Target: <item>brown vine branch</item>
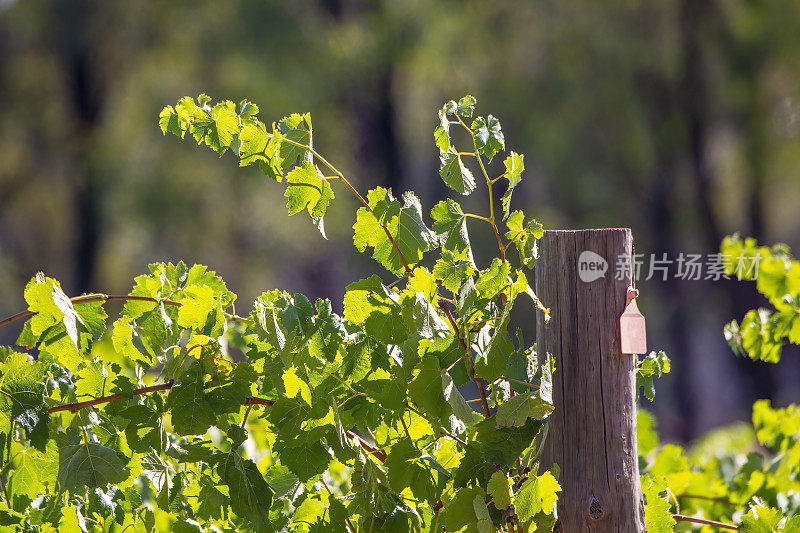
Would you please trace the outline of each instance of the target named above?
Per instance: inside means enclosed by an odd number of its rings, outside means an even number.
[[[62,411],[69,411],[74,413],[84,408],[130,397],[130,394],[123,394],[120,393],[112,395],[98,398],[91,400],[81,402],[77,402],[55,406],[48,409],[49,414]],[[386,460],[386,453],[376,449],[350,430],[345,430],[347,437],[359,444],[362,448],[382,462]],[[136,395],[146,394],[152,392],[171,389],[174,385],[174,380],[170,380],[169,382],[157,385],[135,389],[131,394]],[[253,396],[246,398],[244,405],[248,406],[257,405],[272,406],[275,401]]]
[[[84,408],[109,402],[120,399],[128,398],[132,395],[139,395],[162,390],[167,390],[173,387],[174,381],[170,380],[168,383],[135,389],[131,394],[118,393],[113,395],[97,398],[91,400],[60,405],[49,408],[47,412],[52,413],[62,411],[69,411],[74,413]]]
[[[447,317],[466,354],[472,368],[473,378],[477,386],[481,399],[485,415],[487,418],[491,416],[491,413],[489,408],[484,385],[482,380],[477,376],[474,364],[469,353],[469,349],[461,335],[453,316],[449,308],[441,302],[439,302],[439,306],[443,311]]]
[[[180,306],[180,303],[172,300],[159,300],[154,298],[142,296],[118,295],[111,295],[97,293],[74,297],[70,299],[73,304],[81,304],[100,301],[145,301],[157,303],[162,302],[167,305]],[[0,321],[0,327],[4,326],[17,320],[36,314],[28,310],[25,310],[8,317]]]
[[[5,498],[6,504],[7,502],[8,507],[11,507],[11,501],[9,498],[5,482],[1,474],[0,476],[0,483],[2,486],[2,491]]]
[[[672,518],[678,522],[683,521],[712,526],[724,529],[733,530],[739,530],[738,526],[721,522],[706,519],[696,518],[678,514],[673,514]]]

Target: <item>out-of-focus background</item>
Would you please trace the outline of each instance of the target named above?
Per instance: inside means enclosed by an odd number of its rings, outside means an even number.
[[[526,154],[526,180],[515,191],[513,202],[549,228],[632,227],[646,278],[650,254],[715,253],[723,236],[736,231],[768,243],[782,241],[800,251],[800,3],[795,0],[566,0],[550,1],[320,0],[140,1],[0,0],[0,318],[25,307],[21,289],[38,269],[60,280],[68,294],[96,291],[125,294],[149,262],[182,259],[211,265],[239,295],[242,313],[260,291],[276,287],[330,299],[340,308],[344,285],[381,269],[351,245],[355,204],[341,188],[327,218],[328,241],[323,241],[306,217],[286,218],[282,187],[270,182],[254,167],[238,169],[235,160],[162,135],[156,126],[159,109],[183,96],[206,92],[215,99],[253,99],[267,123],[293,111],[312,111],[315,144],[363,190],[379,185],[418,192],[427,209],[448,194],[438,175],[438,157],[432,136],[439,106],[468,92],[479,98],[479,111],[500,117],[509,147]],[[651,347],[662,347],[673,357],[673,372],[659,383],[654,409],[664,438],[683,442],[714,426],[749,417],[754,398],[772,398],[777,405],[800,400],[800,354],[789,349],[779,365],[756,364],[733,356],[722,338],[722,325],[761,303],[751,283],[676,280],[673,265],[667,280],[639,281]],[[12,326],[0,330],[0,343],[12,344],[18,331]]]

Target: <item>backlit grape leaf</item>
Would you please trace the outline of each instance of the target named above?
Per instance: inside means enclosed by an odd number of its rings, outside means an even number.
[[[528,418],[533,418],[539,420],[543,419],[551,414],[553,410],[553,404],[543,400],[537,389],[523,394],[518,394],[510,398],[505,402],[499,406],[497,413],[497,424],[504,427],[524,425]]]
[[[475,431],[475,439],[479,446],[480,452],[486,461],[508,467],[512,467],[523,450],[528,447],[539,430],[542,426],[541,422],[528,419],[524,426],[504,428],[496,425],[495,415],[481,421],[473,427]]]
[[[413,267],[422,258],[423,253],[435,247],[438,241],[435,233],[426,226],[422,218],[421,206],[417,197],[411,193],[405,193],[403,206],[392,196],[389,190],[379,187],[368,192],[368,198],[372,211],[361,207],[357,212],[357,220],[353,227],[355,231],[354,244],[361,253],[369,246],[374,248],[373,258],[390,271],[399,276],[403,274],[405,270],[403,263],[394,246],[384,230],[386,228],[409,267]]]
[[[512,151],[508,157],[504,160],[505,170],[503,177],[507,178],[509,183],[507,189],[502,198],[502,205],[505,216],[504,218],[508,218],[510,211],[510,203],[512,194],[515,187],[520,183],[522,173],[524,170],[524,155]]]
[[[33,447],[29,447],[16,456],[13,467],[10,471],[11,476],[10,489],[12,495],[24,495],[34,501],[39,494],[54,491],[58,474],[59,454],[58,447],[55,441],[51,439],[47,442],[44,453]]]
[[[460,155],[451,147],[449,151],[440,155],[440,176],[443,180],[450,188],[463,195],[468,195],[475,189],[476,183],[471,171],[466,166],[462,160]]]
[[[443,249],[458,253],[470,248],[469,238],[467,229],[466,218],[459,204],[450,198],[435,205],[430,214],[434,220],[433,230],[437,232]]]
[[[667,501],[666,497],[661,497],[661,494],[667,491],[667,484],[663,478],[654,478],[649,475],[642,475],[641,479],[642,491],[645,503],[645,520],[647,531],[654,533],[669,533],[673,531],[677,522],[673,518],[671,512],[671,504]]]
[[[524,215],[522,211],[515,211],[507,218],[506,223],[508,230],[505,236],[510,241],[514,243],[518,251],[521,263],[532,269],[538,254],[537,247],[537,240],[543,236],[543,228],[541,224],[532,219],[524,224]]]
[[[230,147],[233,137],[239,133],[239,119],[233,101],[223,101],[211,107],[206,106],[199,106],[194,109],[189,126],[189,130],[199,145],[205,144],[217,152],[224,153]]]
[[[44,383],[47,372],[47,365],[43,363],[28,361],[28,357],[24,354],[12,352],[0,366],[0,411],[8,423],[12,418],[21,426],[30,432],[43,419],[48,418],[47,409],[44,399]]]
[[[441,257],[436,262],[433,269],[434,276],[441,280],[443,286],[455,294],[458,292],[462,282],[474,273],[473,263],[469,256],[469,249],[466,249],[461,252],[456,254],[448,250],[443,250]]]
[[[216,417],[211,405],[206,398],[204,388],[204,377],[200,363],[195,363],[182,374],[181,382],[172,388],[167,398],[167,405],[171,408],[172,418],[172,423],[178,435],[187,435],[204,434],[210,427],[216,423]]]
[[[483,511],[486,507],[483,490],[479,487],[460,488],[445,509],[445,529],[448,531],[465,531],[475,533],[492,533],[491,521],[486,525],[485,520],[488,516],[488,511],[485,516]],[[479,520],[484,522],[479,528]]]
[[[268,517],[274,491],[269,486],[253,461],[242,458],[237,452],[233,451],[223,455],[218,461],[217,472],[224,483],[228,486],[231,508],[237,515],[250,521],[257,532],[269,532],[274,531]]]
[[[278,124],[278,130],[284,138],[304,146],[312,146],[312,127],[310,113],[300,114],[295,113],[291,115],[283,118]],[[299,146],[284,141],[280,143],[279,154],[281,162],[283,168],[287,168],[293,165],[297,162],[298,157],[302,160],[307,159],[307,150]]]
[[[477,117],[471,125],[476,148],[479,153],[487,157],[490,162],[498,152],[505,149],[505,141],[499,120],[491,114],[486,117]]]
[[[495,325],[494,331],[484,352],[479,353],[478,357],[475,362],[475,369],[477,373],[481,378],[491,382],[495,380],[506,372],[510,364],[510,360],[511,356],[516,350],[508,332],[508,323],[510,319],[510,310],[511,306],[509,303],[506,307],[500,320]]]
[[[442,370],[436,357],[425,357],[420,361],[415,370],[416,375],[408,388],[409,397],[417,405],[424,415],[440,425],[446,426],[448,418],[452,413],[452,409],[444,396],[442,382]]]
[[[513,501],[513,494],[511,488],[512,483],[507,474],[501,471],[496,471],[491,477],[487,486],[487,494],[493,501],[495,507],[500,510],[508,509]]]
[[[659,377],[670,372],[671,362],[668,356],[662,351],[657,352],[653,351],[637,363],[636,385],[637,391],[643,387],[645,396],[652,402],[655,396],[654,378]]]
[[[515,497],[515,510],[518,516],[521,521],[527,521],[535,515],[540,512],[547,514],[553,514],[557,497],[557,493],[562,490],[558,482],[553,476],[551,472],[547,471],[538,476],[531,472]]]
[[[330,202],[334,197],[334,193],[328,182],[311,162],[304,161],[301,165],[292,170],[286,177],[287,187],[284,195],[288,198],[287,203],[287,208],[289,215],[294,215],[306,209],[323,235],[325,236],[322,220]]]
[[[61,489],[82,492],[84,487],[102,487],[109,483],[114,484],[119,483],[127,479],[129,473],[114,450],[94,442],[79,442],[81,443],[64,445],[59,448],[59,459],[58,482]]]

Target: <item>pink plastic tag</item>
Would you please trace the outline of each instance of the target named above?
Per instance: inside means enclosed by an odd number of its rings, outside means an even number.
[[[643,354],[647,352],[645,318],[639,310],[636,302],[636,298],[639,294],[637,289],[629,287],[627,293],[627,305],[620,319],[621,349],[621,354]]]

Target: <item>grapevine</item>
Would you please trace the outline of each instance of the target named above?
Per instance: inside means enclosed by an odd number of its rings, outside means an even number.
[[[0,322],[1,326],[24,322],[15,348],[0,348],[0,392],[2,455],[0,525],[23,531],[436,531],[528,531],[552,528],[559,485],[549,466],[537,464],[552,404],[552,362],[508,330],[517,297],[531,298],[540,313],[548,312],[530,287],[526,275],[534,267],[542,226],[511,206],[512,192],[522,179],[524,156],[507,149],[501,125],[493,115],[476,116],[473,96],[449,102],[441,109],[433,138],[441,156],[440,176],[453,191],[466,196],[486,186],[488,214],[466,213],[454,198],[437,203],[429,213],[434,223],[427,225],[420,200],[410,191],[396,199],[392,191],[378,186],[362,195],[349,178],[313,147],[311,116],[296,113],[268,126],[257,118],[259,108],[249,101],[215,103],[202,94],[165,107],[158,120],[162,131],[237,157],[241,166],[255,165],[271,180],[284,184],[288,215],[306,212],[324,238],[324,217],[338,187],[358,199],[353,241],[358,251],[372,253],[381,273],[348,285],[339,315],[333,303],[275,289],[261,294],[246,317],[236,314],[236,296],[214,272],[201,265],[158,263],[136,279],[129,295],[88,294],[69,298],[55,279],[37,273],[23,291],[29,308]],[[475,258],[468,233],[474,223],[487,226],[497,244],[497,257]],[[471,381],[478,390],[480,404],[465,399],[460,389]],[[123,304],[110,329],[107,307]],[[455,145],[463,133],[469,146]]]

